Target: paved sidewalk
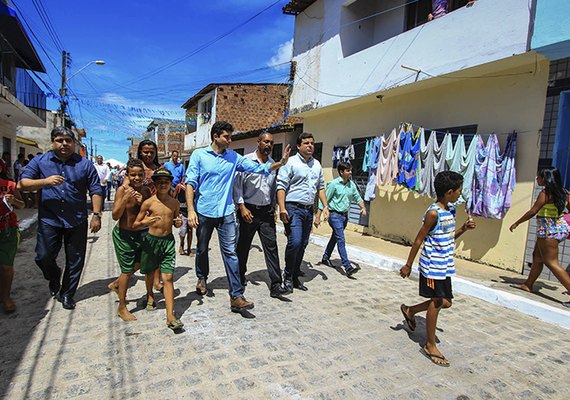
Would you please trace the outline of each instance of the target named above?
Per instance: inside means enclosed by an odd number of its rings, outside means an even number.
[[[285,301],[270,298],[262,253],[256,238],[252,251],[246,296],[256,302],[256,307],[247,315],[230,313],[226,282],[216,240],[212,240],[210,294],[202,299],[194,293],[195,278],[192,257],[179,257],[175,274],[177,293],[175,304],[177,314],[187,326],[185,332],[176,335],[166,328],[163,301],[156,312],[146,312],[137,304],[144,295],[144,281],[138,275],[128,295],[138,320],[127,324],[116,316],[116,294],[108,292],[106,286],[118,272],[111,241],[111,212],[104,212],[102,232],[89,236],[87,265],[77,296],[77,310],[67,311],[49,297],[47,285],[33,261],[35,240],[30,238],[22,243],[16,261],[15,300],[19,308],[15,315],[0,315],[0,335],[3,339],[0,373],[0,397],[8,399],[143,399],[155,397],[193,399],[470,399],[493,398],[536,399],[566,399],[568,391],[566,379],[570,360],[570,339],[568,331],[513,311],[465,295],[456,295],[453,308],[441,312],[438,335],[441,350],[451,362],[450,369],[436,366],[418,352],[425,340],[425,321],[422,315],[417,318],[418,328],[412,333],[403,327],[399,304],[418,302],[417,282],[401,279],[397,274],[366,265],[352,280],[339,270],[315,264],[304,265],[309,292],[296,291]],[[314,263],[320,259],[322,248],[310,244],[305,260]],[[284,249],[284,236],[279,234],[281,256]]]

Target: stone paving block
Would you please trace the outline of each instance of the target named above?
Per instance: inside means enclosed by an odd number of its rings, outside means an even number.
[[[226,280],[215,236],[211,244],[210,294],[202,298],[195,294],[194,258],[180,256],[177,261],[175,310],[185,324],[185,331],[177,335],[166,328],[162,295],[157,295],[159,311],[147,312],[139,306],[145,295],[144,280],[137,274],[129,291],[130,307],[139,320],[127,323],[116,317],[117,296],[105,287],[119,272],[110,243],[111,218],[105,211],[103,228],[89,246],[88,259],[77,297],[77,309],[69,312],[48,296],[47,285],[33,262],[33,240],[24,241],[17,259],[15,289],[18,312],[9,316],[0,315],[0,334],[9,345],[4,347],[0,364],[0,397],[8,399],[56,399],[81,398],[142,399],[167,397],[217,399],[221,398],[242,399],[447,399],[524,398],[567,399],[567,382],[559,377],[566,376],[570,360],[568,332],[530,317],[463,295],[455,296],[453,308],[441,311],[437,334],[440,349],[452,363],[450,368],[437,367],[419,353],[425,341],[425,315],[417,315],[417,329],[413,333],[404,327],[399,306],[421,301],[417,294],[417,281],[402,280],[397,274],[362,264],[362,270],[352,280],[330,267],[317,265],[323,249],[309,244],[304,267],[307,292],[296,291],[285,301],[269,298],[263,253],[252,251],[247,276],[257,282],[248,284],[245,295],[256,302],[248,317],[230,312]],[[279,235],[281,260],[284,247],[283,235]]]

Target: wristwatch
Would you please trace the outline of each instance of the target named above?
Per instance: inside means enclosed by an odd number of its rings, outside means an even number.
[[[94,217],[95,216],[96,216],[100,218],[101,217],[101,213],[99,212],[94,212],[92,213]]]

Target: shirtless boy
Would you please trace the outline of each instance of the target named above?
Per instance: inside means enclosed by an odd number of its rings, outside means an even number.
[[[145,274],[145,280],[147,291],[147,302],[146,309],[150,311],[156,309],[156,305],[153,290],[153,273],[159,266],[164,285],[163,291],[166,307],[167,327],[175,331],[182,329],[184,325],[174,314],[174,297],[173,274],[176,257],[176,245],[172,230],[173,223],[178,229],[182,223],[180,215],[180,203],[170,196],[171,183],[173,178],[171,173],[164,169],[157,169],[152,176],[157,192],[151,197],[143,202],[141,209],[133,225],[134,229],[138,229],[148,226],[149,231],[144,240],[141,261],[141,272]]]
[[[144,201],[150,197],[150,191],[147,187],[142,185],[144,178],[144,169],[142,161],[137,159],[131,159],[127,164],[127,172],[128,182],[121,186],[116,191],[112,215],[115,221],[119,221],[113,230],[112,236],[117,259],[121,269],[121,274],[118,279],[118,289],[119,303],[117,315],[125,321],[132,321],[137,319],[127,308],[126,295],[130,276],[140,268],[140,264],[143,240],[147,232],[146,228],[135,229],[133,225]],[[115,281],[108,287],[114,286]]]

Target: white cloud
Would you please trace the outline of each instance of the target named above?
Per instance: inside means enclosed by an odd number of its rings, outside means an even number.
[[[293,39],[292,39],[280,45],[279,46],[275,54],[269,61],[267,64],[268,66],[273,67],[273,66],[277,69],[283,69],[289,67],[286,65],[279,65],[285,63],[290,62],[292,58],[293,44]]]

